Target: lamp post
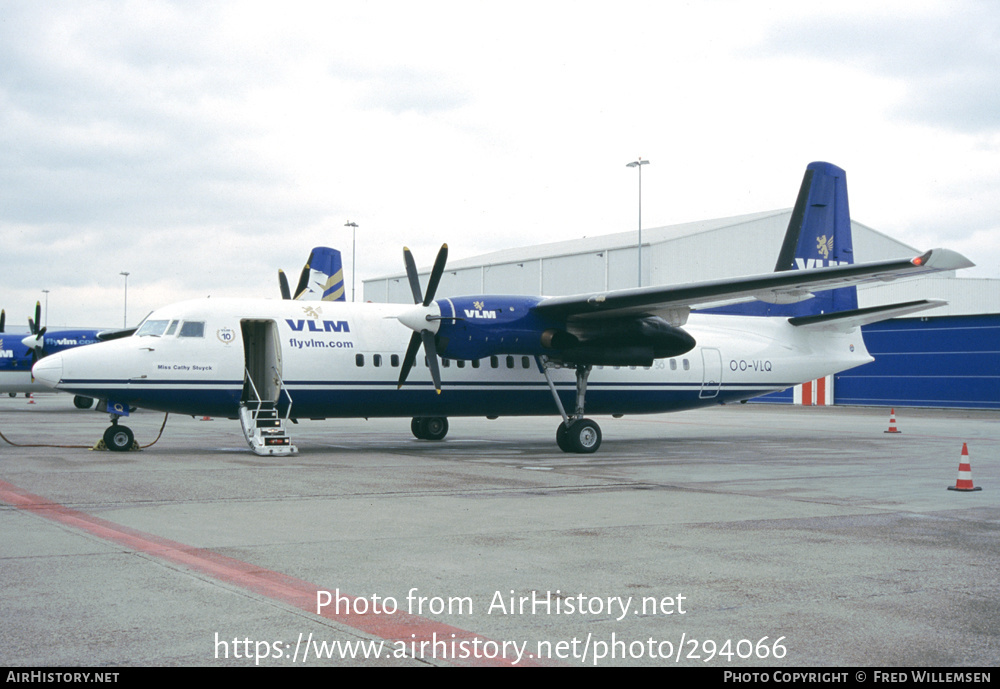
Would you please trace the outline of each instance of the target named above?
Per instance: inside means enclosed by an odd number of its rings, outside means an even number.
[[[642,225],[641,220],[641,170],[643,165],[649,164],[650,160],[644,160],[640,157],[635,161],[629,162],[626,166],[630,168],[638,168],[639,174],[638,182],[639,186],[638,199],[638,241],[637,246],[638,260],[637,258],[638,267],[637,286],[642,286],[642,242],[641,229]]]
[[[41,290],[45,295],[45,308],[44,327],[48,328],[47,327],[48,301],[48,294],[50,290],[46,289]]]
[[[125,271],[121,271],[120,275],[124,276],[125,280],[124,297],[123,327],[123,328],[127,328],[127,285],[128,277],[130,273]]]
[[[356,230],[358,226],[356,223],[349,221],[344,226],[352,228],[352,302],[355,302],[355,287],[356,265],[355,261],[356,259]]]

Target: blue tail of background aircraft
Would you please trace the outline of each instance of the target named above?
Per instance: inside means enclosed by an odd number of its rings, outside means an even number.
[[[775,272],[810,269],[829,266],[854,264],[852,236],[845,171],[837,166],[823,162],[812,162],[807,167],[775,268]],[[851,310],[858,308],[856,288],[850,287],[817,293],[815,297],[791,304],[772,304],[761,301],[703,310],[708,313],[743,315],[794,317]]]
[[[311,252],[308,264],[312,272],[307,290],[315,293],[312,297],[300,295],[295,298],[317,298],[324,301],[346,301],[345,290],[341,253],[337,250],[326,247],[316,247]]]
[[[316,247],[311,252],[308,260],[302,271],[294,294],[290,292],[288,282],[283,271],[279,269],[279,283],[282,299],[311,300],[336,301],[346,301],[341,255],[339,251],[328,247]]]

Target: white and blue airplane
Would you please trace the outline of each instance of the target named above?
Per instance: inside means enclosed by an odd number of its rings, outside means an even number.
[[[31,372],[32,367],[41,357],[75,347],[96,343],[103,337],[113,336],[113,331],[89,328],[50,330],[40,324],[41,303],[36,303],[34,319],[28,318],[29,333],[14,333],[5,330],[5,313],[0,310],[0,393],[6,393],[13,397],[18,393],[30,394],[40,392],[51,392],[51,388],[35,380]],[[93,406],[94,399],[77,395],[74,400],[76,407],[83,409]]]
[[[808,165],[774,273],[678,285],[644,287],[557,297],[533,297],[490,294],[433,299],[447,258],[447,245],[441,249],[423,291],[409,249],[403,251],[414,304],[328,303],[216,298],[178,303],[154,311],[131,337],[48,356],[34,366],[35,377],[53,388],[98,398],[113,419],[103,438],[110,450],[128,450],[134,434],[118,420],[131,406],[176,413],[240,418],[250,447],[258,454],[296,453],[283,422],[288,420],[360,417],[412,417],[411,430],[418,439],[444,439],[450,416],[488,417],[560,414],[556,442],[564,452],[593,453],[602,443],[601,427],[584,413],[616,415],[666,412],[744,401],[870,362],[859,326],[943,304],[927,300],[858,309],[855,285],[970,267],[972,262],[951,250],[935,249],[913,258],[854,264],[845,172],[828,162]]]

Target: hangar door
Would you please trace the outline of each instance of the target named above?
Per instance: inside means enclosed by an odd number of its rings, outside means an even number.
[[[863,327],[864,339],[875,362],[836,375],[835,403],[849,405],[910,406],[1000,409],[1000,314],[896,319]]]

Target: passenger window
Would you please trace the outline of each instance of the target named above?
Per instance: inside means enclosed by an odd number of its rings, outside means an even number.
[[[204,337],[204,322],[192,321],[185,321],[182,325],[178,334],[179,337]]]
[[[497,356],[494,355],[490,357],[491,368],[495,369],[499,367],[499,360]]]
[[[362,354],[356,354],[356,358],[355,359],[357,368],[358,367],[363,367],[364,365],[364,355]]]
[[[476,369],[480,368],[480,360],[476,359],[478,360],[472,360],[471,364],[472,368]]]
[[[390,365],[393,367],[399,367],[400,362],[399,355],[397,354],[392,354],[390,358]]]
[[[515,365],[514,358],[513,356],[507,354],[506,359],[506,367],[509,369],[513,369]]]
[[[675,371],[677,370],[677,363],[675,359],[671,359],[670,362],[670,370]]]
[[[530,368],[530,360],[528,356],[523,356],[522,359],[522,368],[526,369]]]
[[[458,360],[457,359],[456,364],[458,368],[464,368],[466,363],[465,360]]]
[[[682,360],[683,366],[684,371],[690,370],[690,364],[689,360],[685,358],[685,359]]]
[[[380,367],[382,364],[382,356],[379,354],[374,354],[373,357],[373,365],[376,367]]]

